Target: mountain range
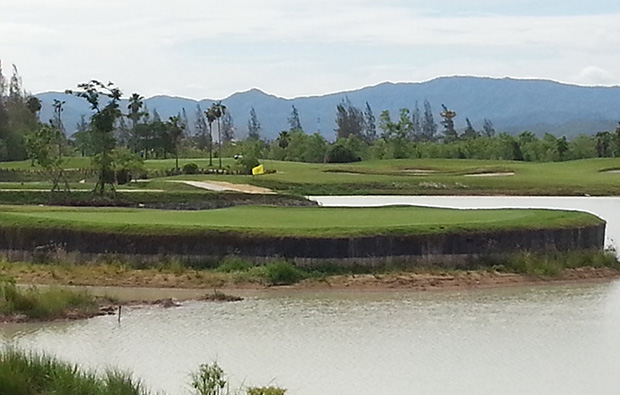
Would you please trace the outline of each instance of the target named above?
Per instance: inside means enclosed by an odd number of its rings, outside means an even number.
[[[304,131],[310,133],[319,132],[329,140],[335,140],[336,106],[347,98],[353,105],[363,110],[368,102],[377,120],[382,110],[389,110],[393,118],[397,118],[400,108],[414,109],[417,104],[423,113],[423,101],[428,100],[433,111],[435,122],[439,124],[442,104],[456,112],[455,125],[457,130],[465,130],[467,117],[476,129],[481,130],[484,119],[492,120],[496,131],[517,134],[527,130],[540,136],[547,132],[560,136],[572,137],[579,134],[591,134],[616,128],[620,119],[620,87],[581,86],[565,84],[547,80],[530,80],[506,78],[466,77],[442,77],[421,83],[385,83],[356,90],[316,96],[287,99],[268,94],[257,89],[235,93],[222,100],[233,118],[238,139],[246,136],[250,109],[254,108],[262,128],[261,134],[264,138],[275,139],[280,131],[289,129],[288,120],[293,106],[297,108]],[[216,100],[208,99],[197,100],[168,96],[155,96],[143,100],[149,111],[156,110],[163,120],[185,109],[191,134],[196,117],[197,105],[203,112]],[[57,92],[48,92],[35,95],[42,101],[41,120],[45,121],[52,117],[52,104],[54,99],[64,100],[63,122],[70,135],[75,130],[81,116],[90,114],[89,106],[84,99]],[[122,101],[121,108],[126,112],[127,102]]]

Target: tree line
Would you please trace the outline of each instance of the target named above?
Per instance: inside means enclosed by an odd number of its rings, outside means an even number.
[[[176,158],[175,170],[179,172],[178,157],[209,157],[209,166],[222,168],[222,157],[236,156],[247,171],[260,158],[307,162],[347,162],[370,159],[411,158],[443,158],[496,159],[534,161],[557,161],[596,157],[620,157],[620,130],[600,132],[593,136],[581,135],[571,140],[549,134],[539,137],[528,131],[516,135],[497,133],[490,119],[485,119],[479,131],[465,116],[467,127],[458,132],[453,123],[458,114],[444,105],[437,121],[428,99],[393,114],[384,109],[377,118],[368,102],[361,108],[353,105],[347,97],[335,106],[334,141],[329,141],[319,132],[307,133],[302,126],[298,109],[293,104],[287,119],[289,128],[281,131],[275,140],[265,139],[257,111],[251,107],[247,120],[248,135],[237,139],[233,117],[222,102],[215,102],[207,109],[197,105],[191,126],[185,109],[167,119],[162,119],[155,109],[149,111],[140,93],[130,94],[126,107],[121,105],[121,91],[112,84],[90,81],[69,92],[86,100],[93,111],[89,117],[83,116],[71,138],[66,135],[62,119],[64,102],[54,100],[54,117],[46,122],[39,121],[41,101],[23,89],[21,79],[15,65],[10,79],[4,78],[0,64],[0,160],[39,159],[57,172],[62,155],[79,155],[92,157],[102,182],[118,176],[118,169],[130,173],[140,168],[140,162],[146,159]],[[54,178],[60,186],[64,177],[57,173]]]

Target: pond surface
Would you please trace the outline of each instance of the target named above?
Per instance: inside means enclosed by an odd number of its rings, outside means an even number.
[[[620,387],[617,378],[620,365],[620,282],[606,284],[516,288],[460,292],[372,292],[356,293],[332,292],[310,293],[272,292],[234,303],[185,302],[181,307],[170,309],[155,307],[124,309],[121,323],[114,317],[101,317],[79,322],[0,326],[0,338],[5,343],[47,351],[86,367],[117,366],[132,371],[151,388],[171,394],[188,394],[189,373],[202,363],[217,361],[229,374],[234,385],[273,384],[288,388],[290,394],[369,394],[600,394],[617,394]]]
[[[44,350],[88,368],[104,369],[110,366],[130,370],[151,389],[172,395],[188,393],[189,374],[200,364],[217,361],[230,376],[233,388],[242,385],[278,385],[289,389],[290,395],[462,394],[576,394],[619,394],[618,370],[620,366],[620,281],[595,284],[543,286],[485,290],[425,292],[309,292],[280,290],[246,294],[246,300],[234,303],[185,302],[181,307],[170,309],[158,307],[124,308],[121,324],[116,317],[99,317],[84,321],[47,324],[13,324],[0,326],[0,341],[29,349]],[[332,197],[316,198],[324,205],[418,204],[447,207],[536,207],[577,209],[595,213],[608,221],[608,243],[620,240],[620,198],[564,198]]]

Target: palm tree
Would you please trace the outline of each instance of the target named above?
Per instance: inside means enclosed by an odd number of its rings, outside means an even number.
[[[213,104],[205,113],[206,116],[208,121],[209,129],[209,166],[212,166],[212,148],[213,144],[212,129],[212,123],[216,120],[215,109]]]
[[[222,116],[226,113],[226,106],[221,103],[221,100],[211,105],[214,111],[214,115],[218,122],[218,150],[219,166],[220,170],[222,168],[221,145],[221,120]]]
[[[139,110],[141,110],[144,104],[144,97],[137,93],[133,93],[129,99],[129,103],[127,107],[129,111],[128,117],[132,122],[132,143],[134,153],[137,149],[137,142],[136,129],[139,119],[145,114]]]
[[[178,153],[179,149],[179,142],[183,136],[183,132],[185,128],[185,125],[179,116],[172,116],[166,124],[169,139],[175,154],[175,170],[178,174],[179,170],[179,166],[178,161],[179,157]]]

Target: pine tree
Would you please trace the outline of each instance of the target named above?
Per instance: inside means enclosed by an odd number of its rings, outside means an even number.
[[[435,141],[436,137],[437,129],[437,125],[434,121],[434,119],[430,103],[426,99],[424,102],[424,117],[422,123],[422,140],[429,141]]]
[[[250,117],[248,121],[248,139],[251,140],[255,140],[255,141],[260,139],[261,125],[259,121],[254,107],[252,107],[250,111]]]
[[[234,122],[232,116],[228,110],[222,115],[222,142],[230,142],[234,140],[235,136],[235,131]]]
[[[336,128],[337,139],[347,139],[351,134],[362,139],[362,132],[364,128],[364,113],[359,109],[351,104],[348,98],[344,98],[337,106],[337,113],[336,118],[337,130]]]
[[[299,113],[297,109],[293,104],[292,107],[291,113],[288,119],[289,126],[291,131],[302,131],[303,133],[303,129],[300,120]]]
[[[467,126],[462,136],[465,139],[473,139],[479,137],[479,133],[474,129],[469,119],[467,117],[466,120]]]
[[[208,132],[208,127],[207,122],[205,118],[205,114],[202,110],[199,104],[197,104],[195,116],[196,118],[194,125],[196,144],[199,150],[203,150],[207,149],[211,144],[210,135],[206,133]]]
[[[495,128],[494,130],[493,122],[490,120],[485,118],[483,124],[483,131],[485,136],[490,138],[494,137],[495,133]]]
[[[373,112],[371,107],[367,101],[366,103],[366,108],[364,114],[364,130],[363,137],[365,141],[369,144],[376,140],[377,136],[376,123],[376,119]]]

